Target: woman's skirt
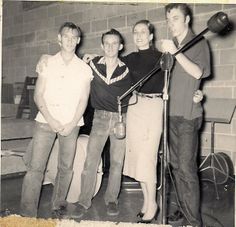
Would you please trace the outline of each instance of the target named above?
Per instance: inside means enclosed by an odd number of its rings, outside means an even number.
[[[131,104],[137,100],[137,103],[128,107],[126,125],[127,123],[126,132],[126,151],[123,174],[135,179],[141,182],[151,182],[156,183],[156,172],[158,153],[159,145],[162,132],[163,118],[163,99],[156,97],[151,98],[145,97],[141,97],[134,93],[129,102]]]

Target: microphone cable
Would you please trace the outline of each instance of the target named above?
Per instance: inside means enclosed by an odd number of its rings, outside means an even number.
[[[178,194],[177,189],[174,178],[172,172],[170,168],[170,153],[168,143],[167,146],[167,169],[170,177],[171,183],[172,183],[175,196],[177,204],[177,205],[180,209],[180,210],[188,222],[191,224],[190,220],[188,219],[187,215],[184,211],[182,206],[181,206]],[[186,208],[187,210],[187,205]]]

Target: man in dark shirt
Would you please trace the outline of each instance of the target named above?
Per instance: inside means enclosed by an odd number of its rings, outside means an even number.
[[[172,166],[176,184],[178,197],[182,209],[169,217],[169,222],[176,220],[184,215],[191,226],[198,227],[202,226],[200,211],[200,198],[197,159],[198,147],[198,131],[200,128],[202,120],[202,110],[201,103],[195,103],[193,100],[194,93],[200,86],[201,79],[210,75],[210,59],[209,48],[205,39],[204,38],[183,53],[180,53],[175,56],[175,63],[172,71],[172,75],[170,83],[169,124],[170,161]],[[173,40],[161,40],[161,48],[163,52],[168,52],[172,54],[176,53],[178,49],[191,40],[195,36],[190,28],[191,20],[191,13],[190,9],[186,4],[180,3],[175,3],[166,5],[166,15],[168,26],[173,37]]]
[[[119,119],[117,100],[117,96],[121,96],[124,92],[128,90],[130,86],[129,70],[125,64],[118,58],[118,53],[123,47],[123,39],[120,33],[116,29],[112,29],[102,35],[102,43],[101,45],[104,52],[104,56],[99,56],[90,61],[89,65],[93,71],[93,80],[91,83],[91,103],[93,108],[95,109],[93,123],[89,139],[87,150],[87,155],[83,171],[81,177],[81,191],[78,202],[73,212],[67,215],[72,218],[80,218],[91,205],[91,201],[95,190],[96,176],[97,171],[103,149],[108,137],[110,138],[110,165],[108,183],[104,198],[108,215],[118,215],[119,211],[117,206],[118,204],[118,195],[120,190],[122,170],[125,151],[125,139],[117,139],[114,133],[115,125]],[[125,112],[127,111],[127,107],[122,109],[124,121],[125,119]],[[122,103],[127,104],[129,98],[126,98]]]

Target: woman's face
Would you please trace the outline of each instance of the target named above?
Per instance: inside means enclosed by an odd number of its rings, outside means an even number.
[[[153,38],[153,34],[150,34],[149,30],[146,24],[144,24],[140,23],[135,26],[133,32],[133,36],[134,42],[138,49],[140,50],[144,50],[149,48],[150,46],[150,42]]]

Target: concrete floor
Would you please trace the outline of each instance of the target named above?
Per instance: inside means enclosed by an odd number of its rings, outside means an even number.
[[[205,224],[212,227],[234,227],[234,192],[235,188],[234,181],[230,180],[222,185],[218,185],[219,195],[219,199],[217,201],[214,187],[212,183],[202,182],[202,217]],[[125,183],[123,184],[119,199],[119,208],[120,212],[118,216],[108,216],[106,213],[106,208],[103,199],[103,195],[105,191],[107,182],[107,178],[105,173],[100,190],[93,200],[92,206],[83,217],[83,220],[126,222],[136,223],[137,219],[136,215],[140,210],[142,203],[142,194],[137,184],[129,184]],[[15,214],[19,214],[19,205],[23,175],[19,175],[14,177],[3,178],[1,182],[1,214],[2,216],[7,213]],[[50,202],[53,186],[51,185],[44,185],[42,188],[42,192],[40,202],[38,216],[42,218],[50,218]],[[175,208],[175,202],[171,202],[170,210]],[[161,223],[160,217],[153,223]],[[172,191],[169,198],[174,196]],[[126,178],[124,182],[128,182]]]

